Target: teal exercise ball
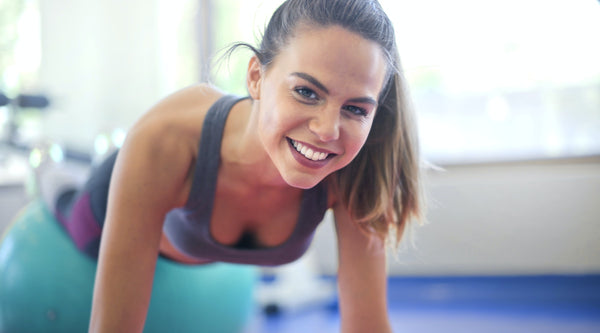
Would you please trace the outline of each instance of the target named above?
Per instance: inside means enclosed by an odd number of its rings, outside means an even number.
[[[41,202],[35,201],[23,209],[0,239],[0,332],[12,333],[43,332],[87,332],[90,315],[96,266],[95,260],[78,251],[70,238]],[[220,263],[201,265],[184,265],[159,257],[157,262],[151,299],[144,332],[241,332],[253,312],[254,302],[253,292],[258,276],[258,270],[251,266]]]

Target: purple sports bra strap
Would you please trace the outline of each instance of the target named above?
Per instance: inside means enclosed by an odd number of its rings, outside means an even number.
[[[213,205],[217,179],[217,173],[220,162],[221,143],[226,121],[230,111],[236,103],[245,98],[231,95],[226,95],[213,104],[207,112],[204,120],[196,163],[190,193],[185,208],[189,210],[204,212],[210,218]]]

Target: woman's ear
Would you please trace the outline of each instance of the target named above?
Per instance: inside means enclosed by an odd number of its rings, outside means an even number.
[[[248,66],[247,73],[247,87],[250,95],[253,100],[260,100],[260,92],[263,74],[263,69],[261,63],[256,55],[250,59]]]

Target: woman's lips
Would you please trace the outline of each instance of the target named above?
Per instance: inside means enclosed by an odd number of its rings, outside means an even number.
[[[327,164],[330,159],[336,155],[336,154],[308,145],[308,144],[296,141],[290,138],[287,138],[288,143],[292,151],[292,154],[297,161],[304,166],[311,168],[319,168]]]

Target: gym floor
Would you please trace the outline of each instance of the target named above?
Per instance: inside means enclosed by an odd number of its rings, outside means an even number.
[[[389,285],[389,314],[394,332],[407,332],[432,333],[444,332],[529,333],[533,332],[556,333],[600,332],[600,275],[588,275],[584,276],[532,276],[500,277],[451,277],[391,278]],[[259,333],[283,332],[287,333],[324,332],[339,332],[339,314],[336,306],[332,304],[298,313],[269,316],[258,313],[253,317],[245,333]]]

